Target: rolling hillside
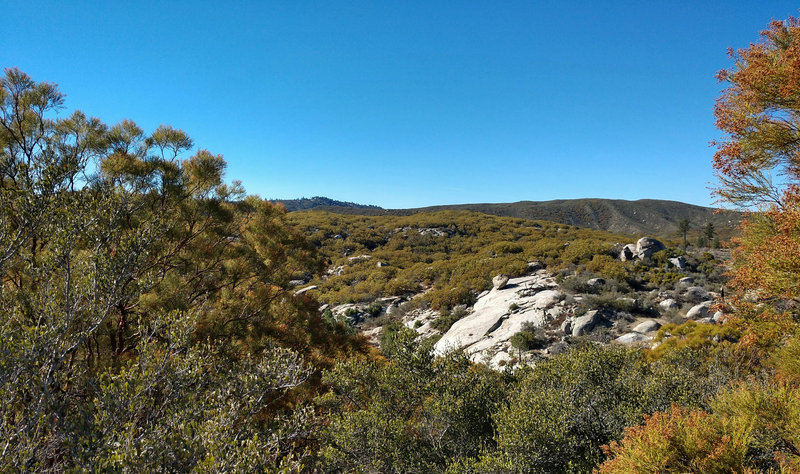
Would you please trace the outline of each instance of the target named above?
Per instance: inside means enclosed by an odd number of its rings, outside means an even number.
[[[673,201],[655,200],[646,199],[634,201],[602,199],[576,199],[574,200],[532,201],[523,201],[512,203],[494,203],[447,205],[408,209],[383,209],[373,206],[348,207],[332,205],[328,202],[320,206],[312,206],[316,209],[345,214],[366,215],[408,215],[424,212],[432,212],[446,210],[474,211],[499,216],[543,220],[630,235],[646,235],[674,237],[677,231],[677,223],[683,219],[688,219],[692,227],[690,236],[694,235],[709,222],[713,224],[720,238],[724,240],[733,235],[741,219],[742,213],[727,210],[719,211],[715,209]]]

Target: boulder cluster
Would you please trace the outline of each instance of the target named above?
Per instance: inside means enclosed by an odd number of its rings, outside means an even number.
[[[532,362],[564,351],[578,338],[588,338],[596,342],[655,347],[654,336],[664,324],[693,320],[698,323],[719,324],[725,322],[723,313],[712,309],[719,295],[698,284],[683,256],[669,258],[670,266],[685,275],[670,287],[620,293],[616,288],[617,283],[598,276],[588,278],[579,286],[571,285],[582,290],[567,290],[538,261],[529,263],[527,275],[514,278],[501,274],[492,278],[492,289],[479,294],[473,307],[461,306],[454,309],[461,317],[444,331],[438,323],[439,313],[431,309],[420,308],[405,312],[401,307],[407,297],[382,298],[373,303],[383,307],[381,314],[399,315],[406,326],[417,331],[421,338],[442,334],[433,350],[439,355],[455,349],[465,350],[474,362],[483,362],[497,369]],[[650,237],[642,237],[634,244],[625,245],[619,255],[622,261],[638,259],[651,265],[653,254],[666,248],[663,243]],[[331,308],[336,319],[347,319],[357,327],[371,318],[366,305],[350,304]],[[514,336],[525,331],[535,340],[536,346],[523,348],[513,344]],[[381,330],[378,326],[367,331],[365,326],[364,332],[377,346]],[[598,295],[603,295],[603,303],[598,305]],[[566,279],[581,277],[573,274]]]
[[[665,245],[663,243],[656,239],[648,237],[643,237],[638,240],[636,244],[628,244],[623,247],[620,253],[619,257],[621,261],[627,261],[637,259],[645,260],[651,258],[656,252],[666,249]]]

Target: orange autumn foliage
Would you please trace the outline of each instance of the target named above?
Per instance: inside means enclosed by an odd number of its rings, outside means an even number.
[[[735,241],[735,264],[732,285],[749,302],[780,298],[800,303],[800,171],[800,19],[791,17],[785,21],[772,21],[761,35],[761,41],[743,49],[729,51],[735,66],[718,72],[718,79],[728,85],[715,104],[716,126],[727,135],[725,140],[715,142],[717,149],[713,164],[720,182],[716,192],[723,201],[747,208],[758,208],[743,222],[741,238]]]
[[[627,428],[624,439],[620,443],[614,442],[603,448],[610,459],[599,467],[599,472],[604,473],[694,472],[748,472],[744,467],[748,445],[749,432],[748,425],[735,418],[718,417],[702,411],[689,410],[673,405],[669,412],[659,412],[645,418],[644,425]]]

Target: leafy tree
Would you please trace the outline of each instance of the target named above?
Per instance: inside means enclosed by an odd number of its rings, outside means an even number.
[[[743,234],[735,253],[736,270],[733,286],[743,291],[757,289],[761,296],[800,297],[797,282],[800,275],[800,166],[796,145],[800,132],[800,89],[797,63],[800,59],[800,24],[796,17],[783,21],[772,21],[761,35],[761,41],[730,53],[735,65],[719,72],[718,79],[727,86],[717,101],[715,108],[716,125],[727,137],[718,142],[713,162],[720,182],[717,192],[723,200],[738,206],[758,206],[762,212],[752,214],[743,224]]]
[[[52,116],[63,105],[63,96],[53,84],[37,83],[17,69],[9,69],[0,82],[0,308],[0,394],[5,402],[0,413],[0,470],[60,471],[87,468],[96,470],[193,468],[226,470],[236,465],[262,469],[299,466],[294,438],[303,425],[304,414],[282,421],[278,415],[291,399],[288,392],[313,376],[303,361],[330,367],[333,356],[362,351],[361,342],[340,332],[312,330],[323,323],[312,299],[293,295],[287,284],[293,273],[317,271],[320,261],[301,235],[285,224],[285,212],[259,199],[245,196],[239,186],[223,184],[224,159],[203,150],[186,157],[193,144],[185,132],[163,125],[148,135],[130,120],[110,127],[77,111],[61,119]]]

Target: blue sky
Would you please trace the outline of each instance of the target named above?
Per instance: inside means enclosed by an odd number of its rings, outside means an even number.
[[[328,197],[395,208],[443,204],[594,197],[628,199],[657,198],[707,205],[714,202],[708,189],[714,182],[709,141],[721,137],[713,125],[712,106],[721,89],[713,74],[730,64],[727,47],[746,47],[771,20],[797,15],[800,5],[786,1],[608,1],[447,1],[231,2],[44,2],[29,0],[4,7],[0,33],[0,66],[20,68],[36,80],[56,82],[67,96],[67,110],[80,109],[111,124],[129,117],[148,131],[163,123],[188,131],[198,147],[226,156],[228,180],[241,179],[247,191],[267,198]]]

